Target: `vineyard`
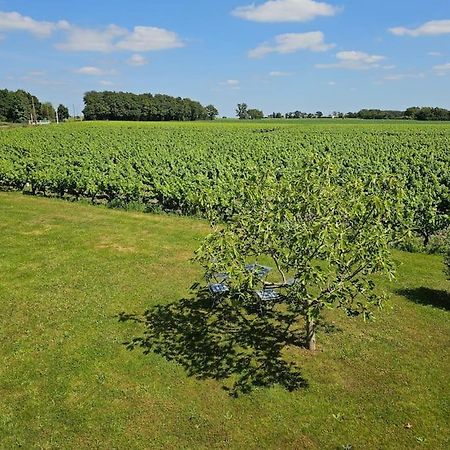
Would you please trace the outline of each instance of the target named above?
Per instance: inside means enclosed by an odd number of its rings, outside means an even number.
[[[427,244],[431,237],[447,227],[450,208],[450,127],[444,123],[424,124],[401,122],[394,124],[326,121],[294,122],[265,121],[245,123],[161,123],[157,124],[115,123],[81,123],[39,128],[4,129],[0,135],[0,186],[7,189],[22,190],[33,194],[54,195],[62,197],[83,198],[118,206],[137,204],[144,210],[168,210],[186,214],[204,214],[206,194],[216,209],[226,215],[234,197],[238,195],[242,179],[260,173],[272,173],[280,176],[301,177],[304,162],[318,153],[327,154],[339,166],[342,182],[351,174],[365,179],[377,175],[392,174],[404,184],[408,193],[405,206],[417,235]]]
[[[441,255],[406,252],[401,249],[434,251],[448,230],[450,210],[450,127],[443,123],[273,120],[178,123],[81,122],[47,126],[0,129],[0,358],[4,361],[0,376],[0,448],[83,448],[376,449],[448,449],[449,285]],[[245,257],[250,248],[254,255],[275,256],[295,269],[294,278],[284,281],[284,304],[252,310],[253,292],[245,289],[254,276]],[[209,271],[224,278],[231,293],[241,289],[240,299],[211,297],[193,288],[208,278]],[[303,345],[313,326],[304,324],[304,297],[325,303],[316,322],[319,349]],[[400,247],[388,234],[415,232]],[[213,234],[206,220],[182,216],[205,216],[221,221]],[[380,306],[373,321],[357,320],[357,315],[369,316],[369,306]],[[130,209],[132,213],[92,206],[87,203]],[[339,274],[360,274],[352,284]],[[308,322],[319,307],[310,308]],[[395,280],[388,276],[396,266]],[[142,214],[155,211],[173,214]]]

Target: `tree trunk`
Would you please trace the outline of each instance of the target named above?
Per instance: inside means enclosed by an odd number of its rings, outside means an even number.
[[[308,316],[306,318],[306,341],[308,348],[312,352],[316,350],[316,325],[314,319]]]

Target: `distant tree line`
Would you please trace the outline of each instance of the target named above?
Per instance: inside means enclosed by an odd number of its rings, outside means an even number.
[[[0,122],[7,122],[20,123],[35,122],[45,120],[52,121],[56,121],[56,112],[53,106],[50,102],[42,102],[35,96],[23,90],[11,91],[4,89],[0,91]],[[59,118],[62,121],[69,118],[69,110],[63,105],[59,105],[57,110]]]
[[[85,120],[114,120],[118,121],[122,120],[135,121],[187,121],[204,120],[208,119],[212,120],[218,115],[218,111],[213,105],[203,106],[197,101],[192,100],[188,98],[174,97],[162,94],[157,94],[153,95],[149,93],[139,94],[107,91],[101,92],[91,91],[84,94],[84,101],[85,107],[83,111]]]
[[[436,107],[410,107],[404,111],[369,109],[363,109],[356,113],[348,113],[344,116],[348,118],[371,119],[406,119],[426,121],[450,121],[450,110]]]
[[[373,120],[400,119],[405,119],[427,121],[450,121],[450,110],[434,107],[410,107],[404,111],[392,110],[368,109],[363,109],[357,112],[352,112],[344,113],[336,111],[332,112],[330,116],[325,116],[320,110],[315,113],[309,113],[298,111],[290,112],[283,114],[279,112],[270,114],[267,118],[275,118],[279,119],[283,118],[288,119],[317,118],[349,118]]]
[[[290,119],[294,119],[315,118],[320,118],[325,117],[324,114],[320,111],[315,112],[317,113],[312,113],[302,112],[298,110],[294,111],[296,112],[288,112],[284,114],[280,112],[274,112],[268,115],[268,118],[281,119],[281,118]]]

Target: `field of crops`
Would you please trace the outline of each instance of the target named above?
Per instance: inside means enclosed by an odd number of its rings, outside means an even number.
[[[117,205],[137,203],[147,210],[159,209],[177,211],[187,214],[203,213],[203,194],[208,193],[218,208],[226,209],[239,190],[240,180],[259,172],[287,173],[291,176],[301,176],[303,162],[319,152],[329,154],[341,171],[343,180],[348,173],[366,177],[378,174],[393,174],[404,182],[408,191],[407,206],[417,232],[425,241],[448,225],[448,214],[450,210],[450,126],[444,123],[424,124],[403,122],[313,121],[270,121],[238,123],[234,121],[221,123],[79,123],[39,128],[4,129],[0,134],[0,186],[40,194],[89,198],[94,201],[102,201]]]
[[[249,320],[227,308],[231,302],[214,302],[215,311],[188,288],[205,274],[192,257],[201,240],[212,230],[204,220],[172,214],[129,213],[84,204],[90,202],[146,211],[174,211],[186,215],[203,215],[213,206],[225,219],[239,203],[236,198],[258,197],[258,176],[268,173],[275,188],[288,184],[296,193],[306,187],[304,196],[291,196],[295,207],[315,198],[307,217],[336,210],[331,205],[352,205],[351,199],[369,197],[368,189],[384,189],[383,205],[391,200],[385,184],[368,181],[360,191],[350,191],[348,181],[356,176],[369,181],[388,176],[400,184],[399,216],[384,208],[379,215],[361,214],[362,207],[337,209],[356,233],[376,219],[381,231],[404,220],[417,231],[408,250],[431,248],[450,225],[450,126],[442,123],[331,121],[293,121],[198,122],[200,123],[72,123],[39,127],[7,128],[0,130],[0,190],[17,190],[0,194],[0,359],[4,361],[0,376],[0,448],[128,448],[331,449],[344,448],[391,449],[448,449],[449,295],[442,256],[392,250],[397,276],[394,280],[375,275],[377,288],[389,295],[389,301],[370,323],[349,318],[341,306],[327,309],[317,330],[319,348],[313,353],[294,341],[282,340],[271,315]],[[340,258],[351,268],[362,246],[349,246],[332,214],[333,242],[343,241],[352,250],[350,261],[343,246],[337,246]],[[315,187],[337,188],[350,194],[343,202],[328,203]],[[306,172],[325,160],[329,163],[316,179]],[[363,234],[364,251],[383,256]],[[269,223],[257,204],[255,217]],[[272,220],[290,225],[288,215]],[[312,280],[331,281],[319,273]],[[305,228],[315,234],[311,219]],[[328,264],[324,258],[314,271]]]

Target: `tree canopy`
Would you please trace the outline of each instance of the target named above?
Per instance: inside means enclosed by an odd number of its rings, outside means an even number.
[[[210,120],[214,120],[218,115],[219,113],[215,106],[210,104],[205,107],[206,114],[208,119]]]
[[[249,109],[248,111],[248,115],[249,119],[258,120],[258,119],[262,119],[264,116],[263,112],[261,110],[255,109]]]
[[[343,179],[342,172],[325,157],[320,157],[305,163],[301,177],[279,174],[252,175],[242,184],[239,195],[233,202],[231,216],[224,225],[211,209],[210,219],[214,229],[199,248],[196,258],[203,265],[207,280],[218,273],[227,273],[230,299],[240,308],[253,300],[255,289],[262,289],[261,280],[248,267],[249,263],[271,261],[278,274],[278,279],[270,280],[274,289],[281,289],[284,304],[292,316],[291,325],[301,317],[305,320],[307,344],[311,351],[315,349],[316,329],[325,308],[338,307],[351,316],[361,315],[366,319],[371,316],[373,308],[382,306],[384,296],[377,291],[373,275],[380,274],[394,277],[394,264],[390,254],[390,244],[399,237],[398,226],[402,212],[403,191],[395,179],[373,177],[365,181],[354,175]]]
[[[11,91],[5,89],[0,91],[0,121],[19,123],[33,122],[43,120],[56,121],[56,112],[53,106],[50,102],[42,102],[35,96],[23,90]],[[68,109],[61,104],[58,108],[59,119],[62,120],[69,118]],[[65,110],[60,110],[61,106]]]
[[[249,118],[248,111],[248,105],[245,103],[240,103],[237,105],[236,112],[236,116],[240,119],[242,120],[247,119]]]
[[[60,104],[57,109],[57,111],[58,117],[60,121],[64,121],[68,119],[69,119],[70,116],[69,111],[67,107],[61,104]]]
[[[85,120],[119,120],[142,121],[187,121],[204,120],[208,118],[208,110],[199,103],[188,98],[174,97],[161,94],[157,94],[153,95],[149,93],[139,94],[107,91],[101,92],[90,91],[84,95],[85,107],[83,111]]]
[[[11,91],[5,89],[0,91],[0,121],[20,123],[28,122],[30,120],[38,120],[43,119],[46,112],[46,106],[43,107],[41,103],[37,97],[23,90]]]

